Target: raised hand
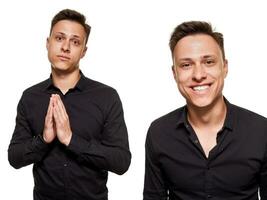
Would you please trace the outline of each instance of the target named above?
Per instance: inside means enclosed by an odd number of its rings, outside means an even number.
[[[50,143],[55,139],[56,135],[55,129],[55,125],[53,121],[53,107],[54,101],[53,97],[50,97],[50,100],[47,112],[45,119],[45,121],[43,133],[43,138],[46,143]]]
[[[64,105],[59,95],[55,94],[52,95],[53,101],[53,116],[55,124],[56,134],[59,141],[67,146],[70,142],[72,134],[71,128],[70,125],[69,118]]]

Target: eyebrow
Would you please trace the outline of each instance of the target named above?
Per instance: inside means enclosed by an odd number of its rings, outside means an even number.
[[[216,57],[215,55],[207,55],[203,56],[203,58],[207,58]]]
[[[55,34],[58,34],[66,36],[66,34],[62,32],[55,32]],[[76,38],[80,39],[82,38],[78,35],[72,35],[70,36]]]
[[[181,58],[176,61],[182,62],[180,61],[192,61],[194,59],[190,58]]]
[[[184,57],[186,58],[181,58],[177,60],[179,61],[190,61],[194,59],[190,58]],[[214,55],[205,55],[200,57],[205,59],[208,58],[212,58],[217,56]]]

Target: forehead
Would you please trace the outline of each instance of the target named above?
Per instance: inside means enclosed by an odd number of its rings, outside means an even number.
[[[51,34],[56,33],[62,33],[66,35],[74,35],[82,38],[85,37],[85,33],[86,34],[83,26],[77,22],[69,20],[61,20],[57,22],[52,29],[52,30]]]
[[[179,40],[174,49],[173,56],[176,58],[187,58],[202,57],[206,55],[209,55],[222,56],[221,50],[219,46],[215,40],[210,36],[205,34],[198,34],[194,35],[190,35],[185,37],[180,40]]]

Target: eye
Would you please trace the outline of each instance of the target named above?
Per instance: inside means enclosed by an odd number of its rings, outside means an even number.
[[[213,59],[208,59],[203,62],[207,65],[210,66],[211,66],[215,64],[215,60]]]
[[[191,67],[192,64],[189,62],[184,62],[186,63],[181,63],[180,66],[181,68],[186,69],[190,67]]]
[[[60,41],[59,42],[63,40],[64,38],[61,36],[55,36],[56,41]]]
[[[80,41],[75,39],[76,40],[72,40],[72,42],[75,46],[79,46],[80,45]]]

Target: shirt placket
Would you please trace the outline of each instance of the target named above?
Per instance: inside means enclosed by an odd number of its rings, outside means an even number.
[[[212,199],[214,196],[213,191],[214,183],[213,185],[212,167],[211,168],[212,162],[218,154],[218,148],[220,145],[221,139],[219,140],[217,140],[217,144],[209,153],[209,154],[208,158],[207,158],[203,149],[192,127],[187,123],[185,125],[186,128],[189,133],[189,137],[191,141],[196,148],[201,154],[202,158],[206,161],[204,161],[205,165],[203,171],[204,169],[204,185],[205,199]],[[220,136],[220,138],[224,138],[222,137],[221,137],[223,129],[218,132],[218,136]]]

